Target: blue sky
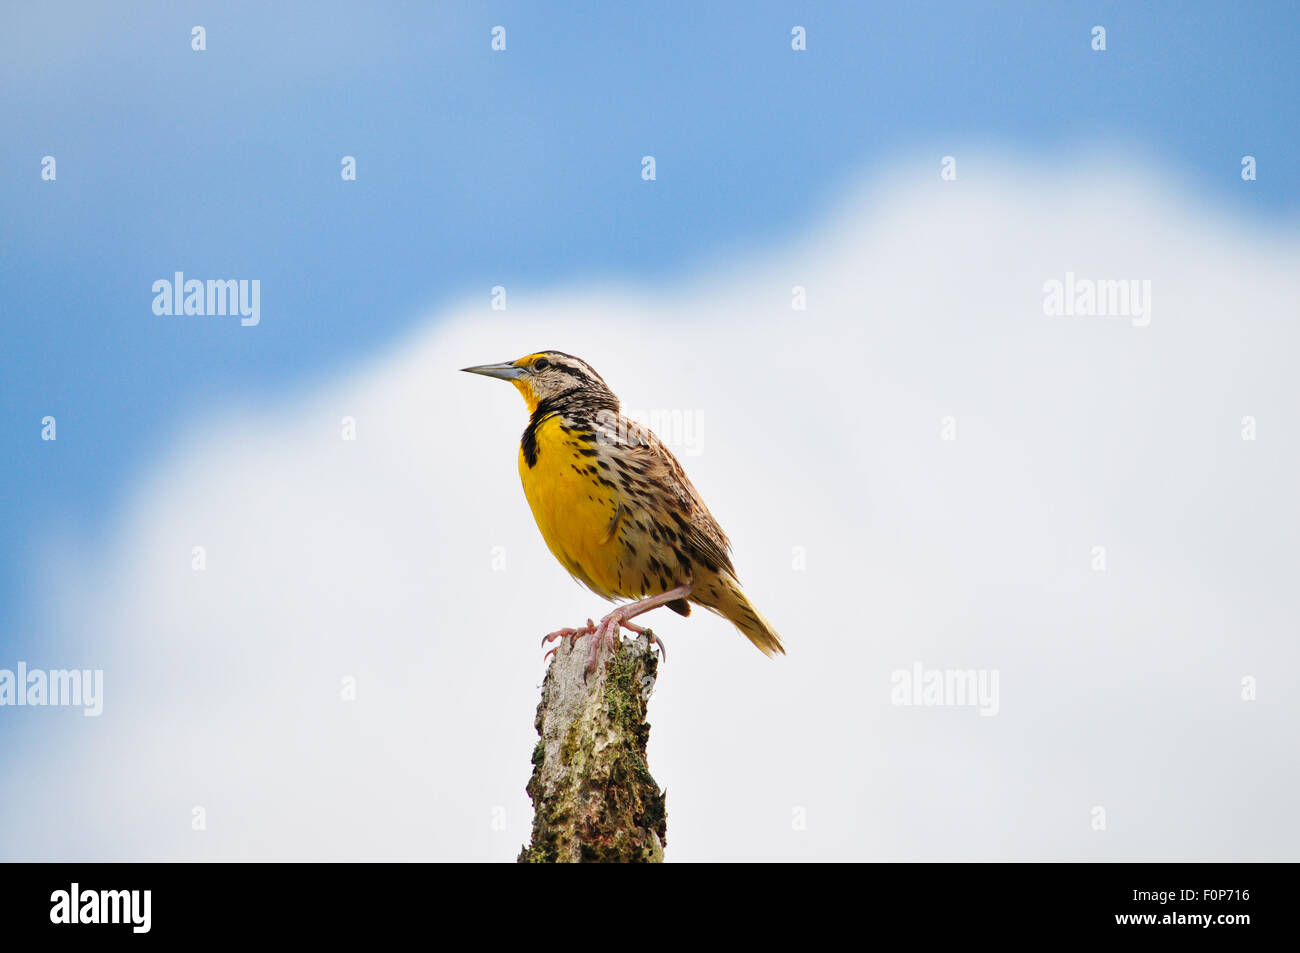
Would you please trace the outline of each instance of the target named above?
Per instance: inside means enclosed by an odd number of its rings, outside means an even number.
[[[395,341],[439,305],[480,295],[503,283],[515,301],[558,284],[607,278],[649,283],[810,227],[847,185],[900,156],[938,165],[939,155],[986,144],[1062,167],[1117,148],[1163,168],[1203,199],[1246,217],[1293,228],[1300,205],[1298,9],[1294,4],[869,4],[753,3],[701,10],[699,5],[394,4],[388,5],[252,4],[5,4],[0,31],[0,295],[4,491],[0,499],[0,650],[38,654],[23,599],[41,543],[57,530],[96,538],[153,458],[203,416],[341,370]],[[179,270],[192,277],[260,279],[262,324],[243,329],[235,319],[154,316],[150,284]],[[1259,181],[1242,183],[1238,164],[1243,153],[1258,157]],[[340,157],[357,156],[358,181],[340,180]],[[1106,53],[1088,47],[1094,23],[1108,28]],[[640,180],[641,155],[657,157],[657,182]],[[58,418],[58,442],[40,440],[40,419]],[[490,51],[490,29],[506,26],[508,51]],[[790,28],[807,28],[807,52],[790,51]],[[40,180],[43,155],[57,158],[57,182]],[[207,51],[190,50],[193,25],[207,28]]]

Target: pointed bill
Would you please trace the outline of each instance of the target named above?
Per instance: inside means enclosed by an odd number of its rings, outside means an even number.
[[[526,371],[512,362],[504,362],[502,363],[481,365],[464,368],[461,371],[507,380],[516,380],[523,376]]]

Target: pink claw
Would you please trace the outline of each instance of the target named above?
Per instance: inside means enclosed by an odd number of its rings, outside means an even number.
[[[630,622],[624,622],[623,627],[639,635],[643,634],[647,636],[651,645],[658,648],[662,661],[666,662],[666,648],[664,644],[649,627],[642,627]]]
[[[574,642],[579,638],[594,631],[596,627],[594,622],[589,618],[585,626],[578,628],[563,628],[550,633],[543,638],[541,642],[543,646],[558,639],[569,638]]]

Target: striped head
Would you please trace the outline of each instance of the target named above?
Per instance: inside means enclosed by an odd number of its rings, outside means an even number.
[[[514,361],[463,368],[463,371],[511,381],[526,401],[530,414],[535,413],[540,405],[558,409],[571,404],[585,407],[618,408],[618,400],[601,377],[589,364],[577,357],[558,351],[543,351],[524,356]]]

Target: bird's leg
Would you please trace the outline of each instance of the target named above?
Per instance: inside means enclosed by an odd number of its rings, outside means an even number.
[[[681,598],[688,597],[693,589],[693,583],[688,582],[666,592],[618,607],[602,619],[595,631],[587,671],[595,669],[598,651],[602,641],[607,643],[612,647],[621,627],[626,625],[631,619]]]
[[[571,647],[579,637],[593,633],[596,629],[596,624],[589,618],[585,626],[577,628],[563,628],[550,633],[543,638],[542,642],[543,646],[550,642],[567,638],[571,640]],[[556,652],[561,645],[557,644],[544,654],[544,661]]]

